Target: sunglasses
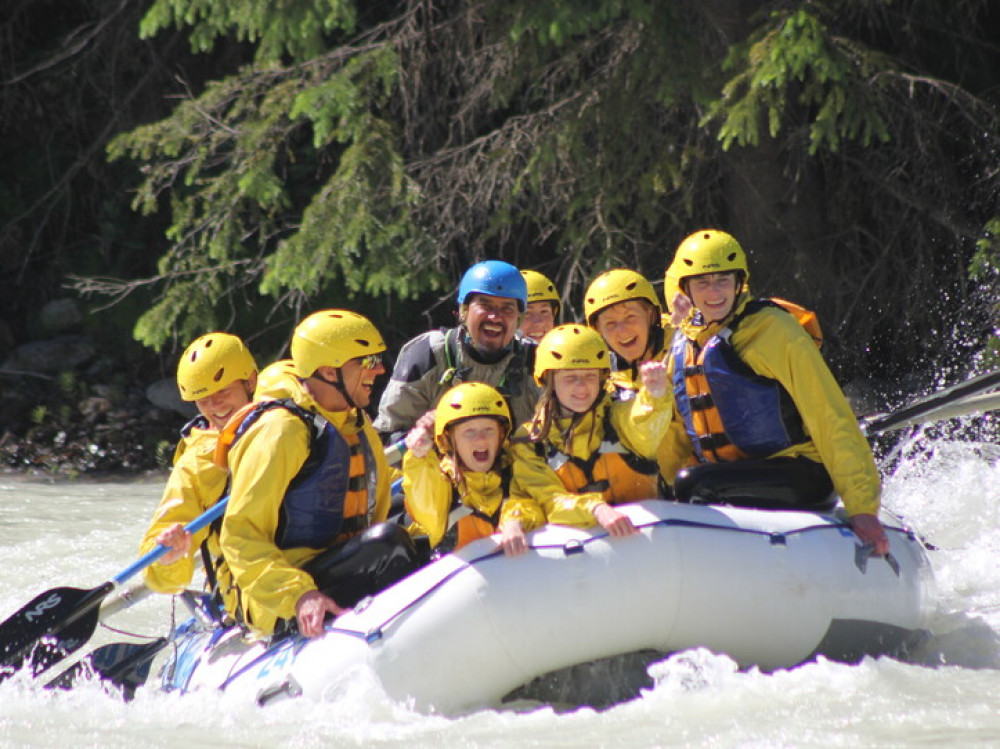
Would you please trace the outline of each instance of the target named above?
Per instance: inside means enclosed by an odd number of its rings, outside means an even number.
[[[382,363],[382,353],[377,353],[358,358],[361,368],[368,370],[373,370],[379,367]]]

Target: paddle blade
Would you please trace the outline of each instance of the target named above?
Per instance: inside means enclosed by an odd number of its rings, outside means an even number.
[[[42,593],[0,624],[0,682],[21,668],[27,658],[35,676],[76,650],[88,640],[96,627],[99,611],[98,604],[114,586],[107,584],[96,589],[55,588]]]
[[[82,679],[97,678],[107,685],[119,688],[126,702],[132,699],[136,690],[146,682],[154,657],[169,643],[168,639],[162,637],[148,643],[114,643],[97,648],[47,684],[46,688],[70,689]]]

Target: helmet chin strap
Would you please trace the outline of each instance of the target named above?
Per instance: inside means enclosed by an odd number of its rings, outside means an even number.
[[[340,392],[342,396],[348,404],[349,409],[357,410],[357,419],[359,427],[363,422],[362,409],[359,408],[347,390],[343,380],[341,368],[335,368],[336,374],[336,379],[332,380],[328,379],[321,375],[318,369],[314,372],[312,376],[324,383],[333,387]]]

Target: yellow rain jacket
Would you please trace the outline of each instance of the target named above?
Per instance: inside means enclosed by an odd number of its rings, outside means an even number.
[[[793,315],[772,307],[766,307],[742,319],[730,339],[735,352],[755,373],[778,381],[789,393],[801,417],[807,440],[775,453],[771,458],[802,456],[821,463],[826,467],[849,515],[879,512],[881,482],[869,444],[858,427],[857,419],[812,338]],[[671,484],[680,469],[694,462],[694,450],[675,405],[675,415],[664,446],[660,449],[661,471]],[[742,294],[727,320],[705,326],[693,324],[693,314],[681,325],[682,335],[702,346],[743,309],[750,300],[749,294]],[[667,365],[672,379],[675,364],[670,356]]]
[[[633,393],[639,390],[640,384],[634,376],[635,372],[632,368],[618,371],[613,371],[608,379],[607,388],[612,393],[617,392],[625,394]],[[666,345],[654,354],[648,361],[666,361],[670,353],[669,343],[673,335],[674,328],[670,325],[670,315],[662,314],[662,324]],[[672,484],[676,471],[668,475],[662,468],[669,460],[669,450],[665,437],[658,447],[656,453],[656,458],[661,467],[661,476],[667,484]]]
[[[609,418],[623,446],[639,457],[655,459],[658,446],[669,429],[672,416],[672,394],[670,390],[661,398],[652,398],[644,388],[640,388],[635,397],[625,401],[614,399],[608,394],[604,394],[600,403],[583,417],[575,429],[571,445],[564,444],[563,435],[571,419],[559,420],[551,426],[547,441],[557,450],[569,456],[587,460],[598,451],[605,433],[604,419]],[[522,424],[511,441],[515,459],[511,495],[512,513],[522,501],[539,505],[549,523],[591,528],[596,522],[592,512],[602,502],[615,503],[615,497],[600,491],[578,493],[570,491],[556,472],[538,452],[535,445],[528,437],[530,424]]]
[[[287,489],[309,456],[311,437],[309,429],[301,419],[284,408],[275,408],[262,415],[228,450],[228,464],[232,478],[229,504],[222,524],[221,545],[240,592],[240,601],[246,622],[259,634],[271,634],[278,619],[295,617],[295,604],[302,595],[317,589],[313,579],[300,567],[324,550],[302,547],[281,550],[276,543],[281,504]],[[297,379],[288,378],[282,382],[297,405],[319,414],[344,435],[364,433],[373,449],[377,473],[376,502],[369,525],[385,521],[390,505],[390,473],[376,434],[366,413],[360,428],[357,423],[357,411],[329,412],[321,409]]]
[[[413,533],[426,532],[433,549],[441,542],[451,525],[449,521],[453,508],[455,470],[450,456],[440,457],[433,449],[421,459],[408,452],[403,459],[403,485],[406,509],[414,521]],[[476,539],[492,535],[500,524],[509,518],[505,516],[503,472],[510,473],[512,460],[508,447],[503,447],[500,459],[500,471],[462,472],[465,493],[461,498],[461,505],[473,510],[475,514],[466,514],[457,521],[458,538],[455,546],[456,550]],[[544,523],[544,517],[536,517],[540,524]]]
[[[144,555],[157,545],[157,537],[176,522],[185,525],[197,518],[223,497],[229,472],[214,463],[212,458],[219,432],[212,428],[204,429],[194,426],[181,440],[175,453],[174,464],[160,503],[140,545],[140,554]],[[222,559],[218,533],[209,526],[193,534],[189,553],[169,566],[156,562],[143,571],[145,585],[159,593],[177,593],[185,589],[192,581],[195,569],[195,556],[206,539],[211,558],[216,561],[216,574],[223,600],[235,601],[228,569]]]

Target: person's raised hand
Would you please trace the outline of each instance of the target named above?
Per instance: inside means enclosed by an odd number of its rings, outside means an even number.
[[[653,398],[660,398],[667,394],[668,382],[667,367],[664,361],[655,361],[651,360],[640,365],[639,372],[642,384]]]
[[[426,456],[433,445],[433,441],[435,417],[435,413],[433,410],[425,413],[418,419],[405,438],[406,447],[416,458],[422,458]]]

